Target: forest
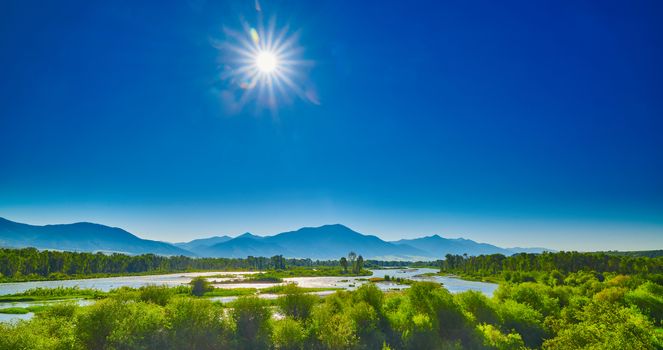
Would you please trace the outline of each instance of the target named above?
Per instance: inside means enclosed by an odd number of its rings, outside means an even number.
[[[325,268],[325,275],[334,275],[334,273],[349,272],[358,273],[358,271],[348,271],[347,266],[343,267],[343,257],[339,260],[321,260],[285,258],[280,255],[269,257],[225,258],[194,258],[182,256],[163,256],[151,254],[137,255],[93,253],[41,250],[32,248],[14,249],[0,248],[0,282],[10,282],[40,280],[50,280],[99,277],[134,274],[152,274],[191,271],[231,271],[254,270],[279,270],[303,268]],[[362,267],[383,267],[430,266],[431,262],[418,262],[363,260],[362,256],[356,256],[362,260]],[[440,265],[435,261],[434,266]],[[329,270],[333,267],[334,271]]]
[[[473,256],[467,256],[446,254],[446,259],[440,262],[440,267],[442,272],[457,274],[466,277],[484,277],[495,276],[500,277],[507,281],[534,281],[540,274],[548,274],[553,278],[559,279],[570,273],[584,271],[597,273],[598,278],[602,280],[602,273],[616,273],[628,275],[638,274],[642,275],[659,276],[663,273],[663,255],[652,258],[643,256],[619,255],[600,252],[596,253],[562,252],[553,253],[547,252],[540,254],[529,254],[525,253],[517,254],[507,257],[500,254]]]
[[[537,255],[525,254],[510,257],[488,256],[471,257],[449,256],[440,264],[444,273],[477,273],[500,276],[500,285],[491,298],[474,291],[452,294],[436,282],[414,282],[404,291],[380,291],[375,284],[368,282],[354,291],[339,291],[325,297],[309,294],[294,285],[286,285],[277,300],[265,300],[246,295],[231,303],[223,304],[198,295],[193,289],[150,286],[137,289],[121,289],[101,296],[90,306],[78,306],[72,303],[59,303],[38,312],[32,320],[0,325],[0,349],[331,349],[659,349],[663,347],[663,291],[660,259],[596,254],[560,252]],[[518,274],[521,278],[505,278]]]
[[[322,261],[307,259],[286,259],[279,255],[271,257],[223,258],[193,258],[182,256],[173,256],[169,257],[151,254],[137,255],[93,253],[41,250],[30,248],[22,249],[0,249],[0,281],[22,281],[47,279],[51,280],[68,278],[97,277],[109,275],[180,272],[187,271],[227,271],[283,269],[287,267],[338,266],[338,261]]]

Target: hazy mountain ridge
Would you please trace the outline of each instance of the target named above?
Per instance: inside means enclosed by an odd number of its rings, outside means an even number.
[[[182,249],[171,244],[164,242],[142,239],[122,229],[93,223],[84,222],[69,224],[63,224],[39,226],[14,222],[0,217],[0,246],[13,248],[32,247],[40,249],[77,251],[94,252],[100,251],[105,252],[119,252],[133,254],[139,254],[152,253],[162,255],[185,255],[190,256],[195,255],[187,250]]]
[[[193,240],[189,242],[169,243],[142,239],[122,229],[91,223],[81,223],[39,226],[18,223],[0,218],[0,247],[31,247],[55,250],[119,252],[134,254],[152,253],[163,255],[181,255],[205,257],[225,257],[244,258],[248,256],[265,256],[282,255],[286,257],[320,259],[335,259],[346,255],[350,251],[354,251],[368,259],[411,260],[431,260],[442,259],[447,254],[461,254],[475,255],[500,253],[506,255],[522,252],[542,252],[544,248],[503,248],[462,238],[450,239],[436,235],[412,239],[404,239],[392,242],[385,241],[376,236],[362,234],[340,224],[326,225],[318,227],[307,227],[270,236],[258,236],[247,232],[234,238],[227,236],[217,236]]]
[[[413,256],[425,256],[424,252],[409,246],[400,246],[382,240],[375,236],[362,234],[354,231],[343,225],[336,224],[317,227],[306,227],[301,229],[263,237],[245,234],[230,241],[213,245],[207,249],[207,253],[216,256],[243,257],[250,255],[256,255],[259,247],[269,247],[270,251],[289,257],[325,259],[335,259],[346,254],[351,250],[358,252],[367,258],[390,255],[406,259]]]
[[[438,235],[433,235],[424,237],[412,239],[403,239],[392,242],[401,245],[408,245],[426,252],[427,256],[441,258],[447,254],[461,255],[465,254],[472,255],[482,255],[497,254],[510,255],[522,252],[539,253],[550,250],[542,248],[503,248],[489,244],[476,242],[472,240],[461,238],[444,238]],[[440,257],[440,252],[444,252],[441,256]]]
[[[173,245],[183,249],[191,251],[211,246],[212,245],[228,241],[234,238],[229,236],[225,235],[223,236],[215,236],[207,238],[195,239],[189,242],[185,242],[173,243]]]

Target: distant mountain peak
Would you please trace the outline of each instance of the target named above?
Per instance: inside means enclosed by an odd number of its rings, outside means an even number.
[[[543,248],[503,248],[462,238],[448,239],[437,234],[414,239],[404,239],[394,242],[387,242],[376,236],[363,234],[341,224],[329,224],[316,227],[306,227],[269,236],[259,236],[246,232],[234,238],[227,236],[218,236],[196,239],[189,242],[171,244],[142,239],[120,228],[87,222],[39,226],[17,223],[0,217],[0,245],[10,247],[34,247],[40,249],[51,249],[81,251],[109,251],[133,254],[151,253],[165,255],[197,255],[203,257],[225,257],[244,258],[248,256],[260,256],[267,257],[278,255],[294,258],[337,259],[353,251],[367,259],[411,260],[409,261],[443,259],[446,254],[473,255],[500,253],[506,255],[522,252],[542,252]]]
[[[237,238],[260,238],[260,236],[255,235],[249,232],[246,232],[236,237]]]
[[[0,245],[14,248],[33,247],[39,249],[46,249],[93,252],[100,251],[108,251],[135,254],[151,253],[165,255],[195,255],[186,250],[164,242],[142,239],[120,228],[87,222],[79,222],[71,224],[58,224],[38,226],[14,222],[3,218],[0,222]]]

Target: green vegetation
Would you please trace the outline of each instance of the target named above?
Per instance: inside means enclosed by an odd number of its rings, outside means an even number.
[[[39,312],[45,310],[49,308],[49,306],[45,305],[33,305],[35,306],[21,307],[12,307],[4,308],[0,309],[0,313],[5,314],[26,314],[32,312]]]
[[[0,302],[20,302],[41,301],[52,300],[75,299],[97,299],[102,297],[107,293],[92,289],[81,289],[77,287],[59,287],[55,288],[36,288],[28,290],[22,293],[11,295],[6,295],[0,296]]]
[[[446,258],[441,264],[441,272],[456,274],[464,278],[479,279],[487,278],[500,279],[513,282],[530,282],[550,278],[559,280],[569,273],[585,271],[597,273],[600,279],[602,273],[618,273],[628,275],[661,275],[663,271],[663,257],[650,258],[644,257],[634,257],[627,255],[618,255],[602,253],[559,252],[555,253],[529,254],[523,253],[506,257],[500,254],[475,256],[471,257],[447,254]]]
[[[259,290],[261,294],[284,294],[288,292],[289,288],[288,286],[293,285],[293,282],[285,285],[278,285],[261,289]],[[299,291],[309,293],[327,291],[332,291],[341,290],[341,288],[325,287],[314,288],[310,287],[297,287]]]
[[[453,256],[441,265],[445,273],[500,278],[500,286],[491,298],[474,291],[452,294],[437,283],[407,281],[411,287],[402,291],[381,292],[374,283],[368,283],[353,291],[340,291],[323,298],[305,293],[309,291],[291,284],[260,291],[282,294],[277,300],[262,300],[256,297],[257,289],[243,288],[237,301],[227,304],[216,303],[204,298],[216,293],[232,293],[210,287],[200,278],[202,297],[195,296],[192,285],[173,288],[150,286],[137,289],[123,288],[104,294],[92,305],[57,304],[36,310],[34,319],[0,325],[0,349],[212,349],[221,348],[244,349],[581,349],[663,349],[663,281],[661,259],[610,255],[599,253],[563,253],[523,254],[511,257],[487,256],[474,258]],[[67,294],[67,290],[54,291],[34,290],[30,294],[50,296]],[[347,258],[349,274],[353,266]]]
[[[258,289],[254,288],[233,288],[229,289],[219,288],[214,288],[210,291],[204,293],[203,297],[220,297],[239,296],[243,296],[254,295],[258,293]]]
[[[30,312],[28,309],[20,307],[10,307],[8,308],[4,308],[0,309],[0,313],[5,314],[26,314]]]
[[[663,250],[651,250],[647,251],[609,251],[601,252],[610,255],[624,256],[639,257],[648,257],[650,258],[663,257]]]
[[[335,276],[350,272],[354,275],[370,275],[369,271],[362,268],[364,258],[355,260],[353,270],[349,272],[334,260],[325,261],[306,259],[287,259],[279,255],[270,258],[250,256],[244,259],[234,258],[192,258],[181,256],[167,257],[149,254],[135,256],[120,254],[86,253],[51,251],[40,251],[34,248],[16,249],[8,249],[0,248],[0,282],[18,282],[42,280],[55,280],[108,277],[130,275],[162,274],[180,272],[207,271],[245,271],[268,270],[277,278],[316,276]],[[218,275],[217,278],[236,277],[232,275]]]
[[[195,296],[203,296],[205,293],[210,292],[213,290],[213,285],[212,287],[205,277],[195,277],[190,281],[191,289],[191,294]]]
[[[93,305],[80,307],[72,304],[57,304],[39,311],[32,320],[0,325],[0,349],[200,349],[230,348],[243,349],[521,349],[533,348],[554,349],[584,348],[607,349],[656,349],[662,346],[663,287],[646,276],[632,276],[610,273],[601,281],[592,273],[582,271],[567,274],[560,283],[526,282],[520,283],[504,282],[491,299],[478,292],[466,292],[453,295],[437,284],[429,282],[415,282],[405,291],[384,293],[369,283],[352,292],[341,291],[324,298],[311,295],[293,285],[283,286],[283,295],[273,303],[253,297],[241,297],[235,302],[224,305],[201,298],[169,292],[165,298],[160,294],[169,288],[151,286],[141,290],[118,289]]]

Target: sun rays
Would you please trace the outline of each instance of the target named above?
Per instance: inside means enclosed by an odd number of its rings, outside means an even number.
[[[305,88],[305,80],[304,71],[311,61],[306,61],[301,58],[303,50],[298,44],[299,34],[291,32],[289,26],[277,28],[275,19],[271,19],[266,27],[260,21],[256,29],[244,21],[242,31],[225,30],[226,40],[215,45],[220,51],[223,69],[221,77],[226,89],[222,91],[223,103],[227,104],[235,111],[240,111],[248,107],[254,107],[259,111],[267,108],[275,114],[279,106],[291,102],[295,98],[301,98],[313,103],[317,104],[317,97],[312,98],[311,88]]]

